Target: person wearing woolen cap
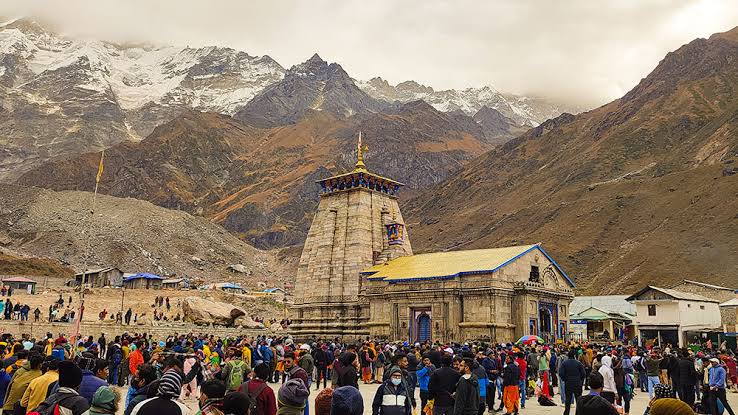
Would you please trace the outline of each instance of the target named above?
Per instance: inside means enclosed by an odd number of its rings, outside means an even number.
[[[362,415],[364,412],[363,399],[358,389],[357,389],[352,386],[344,386],[335,389],[332,394],[331,399],[331,410],[330,415]],[[380,388],[384,387],[380,384]]]
[[[159,381],[157,392],[155,397],[144,400],[135,406],[130,415],[187,415],[189,412],[189,408],[177,400],[180,394],[182,387],[182,376],[175,370],[169,370],[164,373]]]
[[[309,392],[306,386],[302,380],[297,378],[290,379],[281,386],[278,392],[278,406],[277,415],[302,415],[307,404]]]
[[[82,370],[72,361],[66,360],[59,363],[58,367],[59,377],[58,383],[59,387],[57,391],[51,395],[37,407],[35,411],[44,414],[53,412],[56,405],[62,409],[73,415],[81,415],[87,411],[90,407],[88,401],[83,397],[79,395],[78,390],[82,380]]]
[[[333,390],[332,388],[326,388],[320,391],[315,399],[315,415],[331,415],[332,398]]]

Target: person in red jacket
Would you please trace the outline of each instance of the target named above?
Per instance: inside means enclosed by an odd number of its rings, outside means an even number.
[[[521,397],[521,408],[525,408],[526,394],[527,385],[526,384],[527,376],[526,378],[527,368],[527,364],[524,353],[519,352],[514,362],[519,365],[520,371],[520,385],[519,385]]]
[[[251,380],[242,384],[237,391],[247,394],[250,401],[256,398],[256,413],[252,415],[276,415],[277,411],[276,398],[273,390],[268,385],[266,381],[270,374],[271,369],[268,364],[263,363],[258,365],[254,368],[254,378]]]
[[[141,351],[141,343],[137,341],[136,346],[136,350],[130,353],[128,358],[129,364],[129,370],[131,375],[135,377],[138,372],[138,365],[144,364],[144,360],[143,355]]]

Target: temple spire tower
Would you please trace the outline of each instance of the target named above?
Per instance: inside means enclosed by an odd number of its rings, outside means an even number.
[[[412,255],[412,250],[397,199],[402,183],[378,175],[368,170],[364,158],[368,148],[363,142],[363,135],[360,131],[357,143],[357,160],[353,171],[319,180],[320,201],[304,245],[297,272],[295,296],[295,305],[297,316],[291,328],[293,335],[299,338],[344,336],[350,339],[369,335],[369,315],[368,302],[365,296],[366,278],[361,272],[373,266],[401,256]]]
[[[364,152],[368,152],[368,146],[364,145],[362,149],[362,133],[363,132],[359,131],[359,135],[357,147],[357,163],[356,161],[354,172],[363,172],[368,173],[366,166],[364,162]]]

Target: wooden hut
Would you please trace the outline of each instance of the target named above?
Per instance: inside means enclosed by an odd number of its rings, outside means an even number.
[[[171,279],[166,279],[162,281],[162,289],[182,289],[189,288],[189,282],[183,278],[169,278]]]
[[[19,276],[13,276],[9,277],[3,277],[1,281],[2,285],[12,288],[14,290],[18,290],[26,292],[26,293],[35,294],[36,290],[36,286],[37,282],[31,279],[25,277]]]
[[[145,273],[138,273],[124,278],[123,283],[124,288],[129,289],[158,289],[162,287],[162,283],[164,278],[160,276],[155,274]]]
[[[86,285],[93,287],[103,287],[107,286],[118,287],[122,286],[123,282],[123,272],[116,267],[108,267],[104,268],[93,269],[75,274],[75,285],[81,285],[84,281]]]

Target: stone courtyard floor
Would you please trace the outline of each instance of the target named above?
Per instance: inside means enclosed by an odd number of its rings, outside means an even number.
[[[521,414],[530,415],[540,415],[563,414],[564,407],[560,402],[560,397],[556,396],[554,401],[560,404],[556,407],[542,407],[534,400],[526,402],[526,407],[520,411]],[[364,415],[372,415],[371,405],[374,395],[379,385],[368,385],[360,384],[360,391],[364,399]],[[638,393],[631,402],[630,414],[635,415],[639,415],[643,414],[649,401],[647,393],[636,392]],[[732,393],[728,392],[728,400],[732,408],[738,409],[738,393]],[[310,414],[314,415],[314,399],[318,392],[314,384],[311,389],[310,402]],[[185,403],[193,410],[191,414],[195,414],[197,410],[197,402],[193,399],[188,399]],[[279,384],[270,383],[270,385],[276,392],[279,388]],[[572,406],[571,414],[575,415],[575,406]],[[504,414],[503,410],[495,414]],[[415,396],[419,401],[419,397]],[[496,404],[500,403],[497,400]]]
[[[541,406],[534,400],[526,402],[526,408],[521,410],[520,414],[535,415],[563,414],[564,406],[560,404],[560,396],[556,396],[554,401],[561,405],[557,407],[545,407]],[[364,400],[364,414],[371,415],[371,404],[375,393],[379,385],[368,385],[360,384],[360,390]],[[649,401],[648,394],[639,392],[631,402],[630,414],[637,415],[643,414]],[[728,393],[728,399],[732,408],[738,408],[738,393]],[[311,410],[312,415],[314,412],[313,400],[317,394],[314,384],[310,394]],[[572,406],[571,414],[575,415],[575,407]],[[496,413],[497,414],[504,414],[504,410]],[[272,388],[279,386],[275,384]],[[495,405],[499,404],[498,400]],[[419,398],[417,397],[419,403]]]

